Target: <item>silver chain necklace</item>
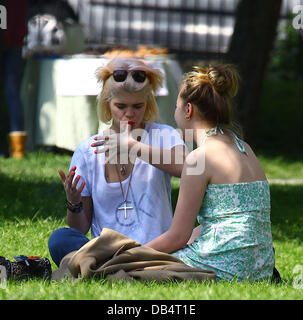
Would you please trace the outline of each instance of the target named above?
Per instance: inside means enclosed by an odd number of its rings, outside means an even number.
[[[127,219],[127,210],[130,210],[134,208],[130,206],[127,206],[127,199],[131,183],[132,175],[133,171],[132,173],[131,171],[130,178],[127,189],[125,197],[124,192],[122,184],[120,177],[119,171],[117,167],[117,164],[115,164],[116,171],[119,178],[120,187],[123,199],[123,206],[118,208],[118,210],[124,210],[124,219]]]

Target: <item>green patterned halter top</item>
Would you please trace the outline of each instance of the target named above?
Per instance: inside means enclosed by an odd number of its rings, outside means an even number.
[[[192,267],[216,271],[217,280],[230,280],[235,279],[239,281],[268,279],[273,275],[274,261],[270,216],[270,193],[267,180],[227,184],[208,184],[200,211],[197,217],[198,222],[202,226],[200,234],[193,243],[173,253],[177,257],[186,264]],[[236,145],[240,152],[246,153],[244,142],[232,133]],[[222,128],[216,127],[208,131],[206,137],[217,133],[217,129],[224,135]]]

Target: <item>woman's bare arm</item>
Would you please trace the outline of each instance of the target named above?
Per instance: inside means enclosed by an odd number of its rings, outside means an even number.
[[[177,204],[172,223],[168,231],[146,244],[148,246],[160,251],[170,253],[180,249],[185,246],[191,237],[193,231],[193,227],[202,202],[209,178],[205,169],[203,173],[195,175],[187,173],[193,171],[188,169],[194,169],[187,163],[194,163],[200,155],[204,157],[203,154],[193,151],[187,158],[183,168],[179,193]]]

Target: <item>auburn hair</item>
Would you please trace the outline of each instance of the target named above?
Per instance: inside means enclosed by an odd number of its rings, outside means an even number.
[[[205,67],[194,67],[194,70],[184,75],[180,96],[184,101],[186,103],[191,103],[196,106],[202,118],[212,124],[217,125],[223,128],[232,129],[241,135],[232,118],[233,104],[233,99],[236,95],[238,91],[239,76],[238,72],[234,66],[230,64],[218,64]]]

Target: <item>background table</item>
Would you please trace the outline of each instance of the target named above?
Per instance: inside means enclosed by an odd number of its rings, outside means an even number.
[[[21,92],[25,113],[25,129],[28,133],[27,146],[27,151],[32,151],[37,146],[54,146],[73,151],[80,142],[108,126],[98,120],[97,111],[97,95],[100,91],[95,76],[95,72],[98,67],[107,62],[107,59],[100,57],[89,57],[80,55],[62,58],[36,58],[27,60],[23,76]],[[177,61],[168,57],[161,57],[148,61],[156,67],[160,68],[165,75],[164,85],[157,94],[156,98],[159,106],[160,122],[176,127],[174,112],[182,71]]]

